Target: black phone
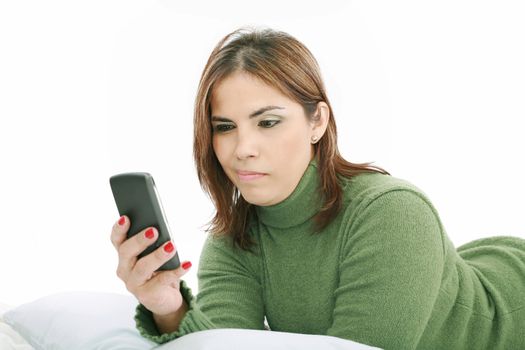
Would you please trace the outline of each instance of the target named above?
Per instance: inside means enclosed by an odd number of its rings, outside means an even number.
[[[160,198],[153,179],[152,175],[146,172],[129,172],[115,175],[110,177],[110,184],[113,194],[120,216],[125,215],[129,218],[131,225],[127,233],[128,238],[138,233],[148,227],[155,227],[158,231],[159,235],[156,241],[139,254],[138,258],[145,256],[158,248],[171,239],[170,231]],[[177,251],[172,258],[161,266],[158,270],[170,270],[178,268],[180,263]]]

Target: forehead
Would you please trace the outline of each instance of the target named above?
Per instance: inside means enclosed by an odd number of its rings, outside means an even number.
[[[213,88],[211,96],[211,104],[214,109],[229,107],[233,104],[237,106],[244,105],[253,107],[262,104],[275,104],[279,103],[284,104],[289,104],[294,102],[284,95],[276,88],[267,84],[261,80],[247,73],[241,72],[236,72],[218,82]]]

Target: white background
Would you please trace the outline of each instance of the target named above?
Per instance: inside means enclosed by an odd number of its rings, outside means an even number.
[[[212,217],[214,207],[199,187],[192,159],[193,103],[200,74],[215,44],[226,34],[243,25],[267,26],[288,32],[304,43],[318,59],[338,124],[340,152],[351,162],[371,162],[420,187],[432,200],[452,241],[458,246],[470,240],[493,235],[513,235],[525,238],[524,131],[525,105],[525,7],[522,1],[310,1],[290,2],[269,0],[252,3],[237,1],[26,1],[0,1],[0,199],[0,302],[16,305],[51,293],[75,290],[127,292],[115,274],[117,257],[109,239],[110,229],[119,216],[107,181],[112,174],[128,171],[147,171],[154,175],[181,259],[192,261],[194,266],[185,279],[197,291],[196,272],[206,224]]]

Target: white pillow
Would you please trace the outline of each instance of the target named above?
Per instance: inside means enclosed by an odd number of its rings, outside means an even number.
[[[89,292],[69,292],[47,296],[26,304],[21,305],[8,311],[3,315],[4,321],[14,329],[37,350],[103,349],[116,349],[139,350],[153,348],[158,345],[142,337],[135,328],[134,314],[137,300],[131,296],[111,293]]]
[[[302,334],[260,330],[238,329],[214,329],[191,333],[182,337],[163,344],[154,350],[179,350],[183,349],[200,350],[224,350],[239,349],[262,350],[362,350],[382,349],[331,336]]]
[[[137,302],[135,298],[129,295],[97,292],[69,292],[47,296],[7,311],[3,316],[4,320],[37,350],[120,350],[143,350],[220,350],[242,349],[259,350],[319,350],[364,350],[379,349],[331,336],[299,334],[272,331],[237,329],[218,329],[195,332],[163,344],[159,345],[144,338],[136,331],[134,318]]]

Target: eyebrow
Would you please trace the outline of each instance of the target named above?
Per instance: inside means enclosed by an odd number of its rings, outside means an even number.
[[[250,114],[249,117],[251,119],[256,117],[270,110],[279,109],[286,109],[283,107],[270,105],[258,109]],[[228,122],[232,120],[219,116],[212,116],[210,121],[223,121]]]

